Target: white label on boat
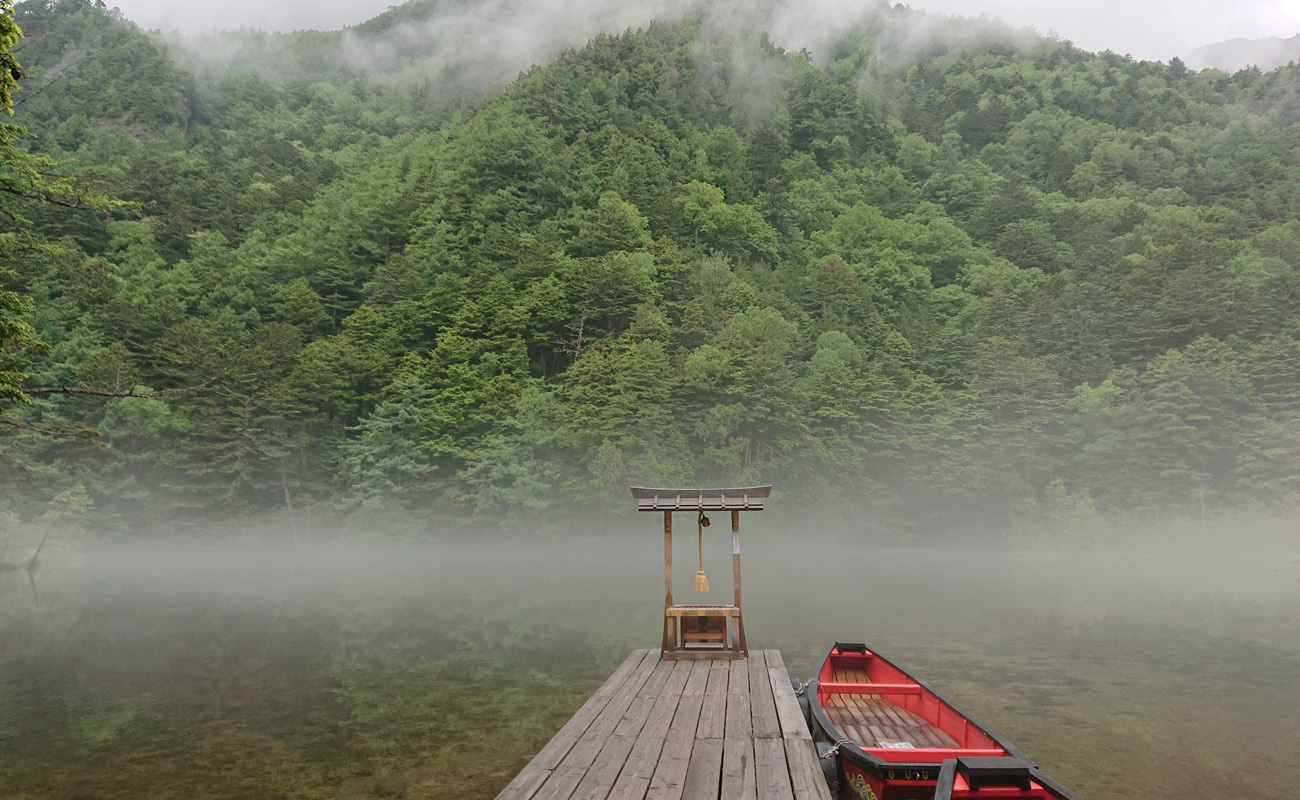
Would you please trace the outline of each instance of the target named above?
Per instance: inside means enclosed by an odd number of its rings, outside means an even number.
[[[739,537],[738,532],[734,531],[733,532],[732,542],[733,552],[734,555],[739,555],[740,551]]]
[[[880,740],[878,743],[878,747],[888,749],[915,749],[913,743],[905,741],[889,740]]]

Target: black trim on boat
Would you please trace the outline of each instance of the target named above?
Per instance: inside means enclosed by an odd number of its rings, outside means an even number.
[[[956,759],[946,759],[942,763],[938,774],[934,800],[951,800],[955,782],[957,763]]]
[[[1063,800],[1082,800],[1082,798],[1071,790],[1064,786],[1054,779],[1044,773],[1036,766],[1030,768],[1030,773],[1032,780],[1042,786],[1050,792]]]
[[[1008,757],[957,757],[957,770],[967,782],[971,789],[977,791],[984,785],[1015,786],[1026,791],[1030,789],[1030,764],[1020,759]]]

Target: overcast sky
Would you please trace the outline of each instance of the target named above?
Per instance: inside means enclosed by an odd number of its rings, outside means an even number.
[[[1205,44],[1235,38],[1291,37],[1300,31],[1300,0],[915,0],[907,5],[938,13],[998,17],[1011,24],[1054,33],[1088,50],[1108,49],[1142,58],[1165,60]],[[188,0],[107,0],[142,27],[189,32],[247,27],[266,30],[333,29],[362,22],[395,4],[394,0],[226,0],[202,3]],[[814,4],[824,7],[828,0],[813,0]],[[852,8],[854,0],[845,0],[844,5]]]

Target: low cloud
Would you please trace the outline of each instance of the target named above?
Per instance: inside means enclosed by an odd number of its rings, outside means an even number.
[[[1300,31],[1300,3],[1295,0],[1246,0],[1234,4],[1201,0],[1099,0],[1047,3],[1025,0],[985,0],[976,6],[965,0],[919,0],[908,5],[940,15],[988,16],[1014,27],[1031,27],[1043,34],[1054,34],[1089,50],[1111,50],[1140,58],[1166,60],[1207,44],[1235,38],[1289,37]],[[171,0],[120,0],[117,4],[125,16],[146,28],[189,33],[245,29],[277,31],[308,29],[335,30],[365,21],[395,5],[389,0],[238,0],[209,4],[178,4]],[[691,5],[681,0],[629,5],[602,0],[584,3],[535,2],[512,7],[510,19],[491,16],[490,10],[505,4],[486,4],[489,14],[477,17],[468,34],[493,45],[517,46],[522,37],[525,49],[543,40],[562,41],[565,46],[577,46],[596,31],[640,26],[671,9]],[[819,34],[813,27],[831,21],[856,18],[877,4],[860,0],[812,0],[784,5],[785,13],[772,16],[785,26],[772,32],[775,39]],[[442,4],[448,19],[460,12],[473,17],[466,4],[450,1]],[[761,2],[743,3],[750,11],[773,5]],[[494,25],[507,31],[489,30]]]

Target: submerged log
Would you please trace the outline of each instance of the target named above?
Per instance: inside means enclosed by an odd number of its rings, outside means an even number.
[[[33,554],[26,564],[25,568],[29,575],[36,571],[39,567],[39,559],[40,553],[49,536],[48,529]]]
[[[24,570],[30,574],[39,569],[40,562],[39,559],[40,553],[49,536],[49,532],[47,531],[38,545],[32,556],[25,562],[17,563],[6,561],[0,561],[0,572]]]

